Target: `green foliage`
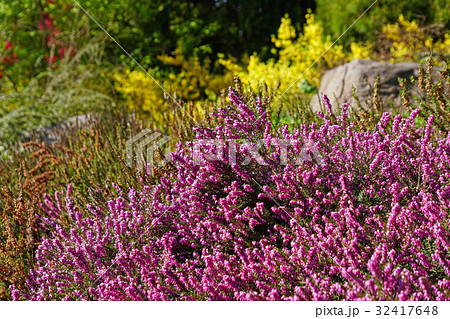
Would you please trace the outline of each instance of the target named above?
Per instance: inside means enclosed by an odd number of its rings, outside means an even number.
[[[0,38],[3,43],[11,43],[10,53],[4,46],[0,47],[0,57],[4,57],[13,52],[16,56],[14,63],[1,61],[2,72],[20,88],[19,82],[24,82],[43,71],[55,62],[75,53],[79,47],[86,47],[94,35],[89,33],[89,18],[83,13],[72,7],[73,2],[66,0],[53,1],[41,0],[13,0],[0,4]]]
[[[435,118],[434,122],[436,126],[438,126],[441,131],[448,133],[450,126],[449,127],[450,117],[450,101],[448,93],[450,92],[450,67],[448,63],[444,66],[444,68],[439,72],[440,78],[436,78],[436,75],[433,76],[433,60],[428,58],[426,70],[422,64],[419,71],[419,77],[417,80],[419,88],[424,94],[425,98],[420,101],[420,106],[423,111],[419,114],[424,126],[429,116],[433,115]],[[405,99],[404,103],[410,103]]]
[[[0,101],[0,145],[10,143],[22,139],[25,134],[29,134],[38,127],[46,127],[63,121],[71,116],[93,112],[104,112],[114,106],[114,101],[110,93],[112,87],[106,76],[102,76],[109,70],[101,65],[101,48],[99,44],[94,42],[88,46],[79,50],[74,57],[59,64],[57,68],[49,68],[22,85],[16,84],[13,79],[2,79],[5,85],[11,84],[15,89],[6,92]]]
[[[157,56],[161,54],[171,54],[181,42],[184,55],[204,57],[208,55],[215,57],[218,52],[226,52],[239,58],[244,53],[262,52],[270,41],[270,35],[276,32],[281,17],[287,13],[300,25],[304,22],[303,18],[308,8],[315,9],[315,0],[303,1],[301,5],[295,0],[276,2],[266,0],[262,1],[212,0],[195,1],[167,0],[138,1],[132,0],[79,0],[80,5],[85,9],[134,57],[143,64],[145,68],[153,67],[158,63]],[[18,11],[22,25],[34,26],[42,16],[42,11],[59,18],[57,26],[63,29],[71,29],[78,19],[85,13],[71,0],[52,0],[49,5],[46,0],[14,0],[0,7],[0,21],[6,19],[9,23],[14,22]],[[130,65],[129,58],[111,40],[107,48],[108,56]],[[94,35],[103,33],[96,25],[92,30]],[[33,40],[40,35],[35,33]]]
[[[37,128],[53,125],[75,115],[108,110],[116,104],[113,89],[107,75],[112,66],[105,64],[105,34],[94,35],[91,31],[91,24],[87,16],[72,6],[73,1],[56,1],[28,0],[26,1],[11,1],[0,6],[0,38],[5,45],[0,47],[0,150],[4,153],[8,144],[17,142]]]

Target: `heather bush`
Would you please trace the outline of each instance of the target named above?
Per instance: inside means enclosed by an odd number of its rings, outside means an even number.
[[[45,211],[40,208],[45,193],[52,194],[71,183],[73,200],[79,205],[94,203],[101,207],[107,207],[107,201],[117,197],[117,192],[112,183],[123,189],[133,188],[140,190],[144,184],[153,183],[155,177],[140,173],[133,167],[128,167],[123,154],[127,139],[142,130],[143,124],[124,108],[109,115],[97,116],[91,115],[83,126],[71,125],[52,129],[53,137],[57,143],[50,145],[44,145],[46,139],[38,135],[31,137],[39,142],[28,142],[21,146],[9,145],[7,152],[14,154],[0,159],[0,300],[11,299],[11,293],[8,287],[13,284],[22,289],[30,269],[36,265],[35,251],[41,240],[48,232],[43,228],[38,216],[45,216]],[[180,139],[192,139],[193,118],[197,116],[194,105],[188,102],[182,109],[171,100],[167,104],[173,119],[166,118],[166,122],[170,124],[163,133]],[[69,224],[68,217],[64,216],[59,220],[60,224]],[[156,174],[162,174],[165,170],[160,170]],[[212,119],[205,122],[211,124]],[[86,216],[90,216],[88,211]]]
[[[94,202],[101,206],[106,205],[106,201],[117,196],[115,189],[111,187],[111,182],[123,188],[134,187],[138,189],[142,184],[142,179],[147,180],[148,176],[139,178],[135,169],[126,166],[121,151],[125,146],[127,136],[137,133],[143,127],[129,114],[122,112],[109,117],[95,118],[91,117],[89,126],[82,129],[75,126],[55,131],[59,143],[47,146],[36,142],[25,142],[22,151],[15,149],[18,154],[12,158],[0,159],[0,300],[11,299],[9,287],[12,283],[19,287],[23,287],[29,270],[36,265],[35,251],[46,232],[39,218],[46,214],[40,207],[46,193],[53,193],[70,183],[73,185],[73,198],[80,205],[84,205],[88,202]],[[62,224],[68,224],[67,218],[63,217],[58,221]]]
[[[17,170],[18,176],[15,180],[14,189],[6,184],[0,187],[0,300],[4,300],[11,299],[10,292],[7,288],[12,284],[22,288],[25,283],[29,270],[35,262],[33,253],[37,247],[40,236],[37,231],[36,210],[46,190],[46,186],[53,177],[48,168],[52,160],[44,148],[41,152],[37,152],[33,155],[40,158],[40,164],[30,168],[26,167],[23,159],[18,161],[20,166]],[[5,182],[3,175],[7,173],[2,165],[0,168],[0,181]]]
[[[76,205],[69,185],[65,198],[58,192],[53,199],[47,195],[43,207],[47,216],[40,219],[50,235],[43,239],[36,253],[38,265],[30,271],[26,289],[12,289],[13,299],[118,300],[450,300],[449,216],[450,194],[450,135],[434,126],[434,115],[429,116],[425,127],[416,127],[415,119],[421,111],[417,108],[406,118],[384,113],[374,130],[358,130],[347,114],[348,105],[343,105],[339,114],[332,114],[328,98],[323,98],[329,112],[319,115],[319,123],[303,124],[296,127],[273,127],[267,109],[271,101],[266,95],[242,94],[241,90],[229,90],[229,104],[217,110],[218,126],[195,128],[197,142],[179,143],[168,168],[157,183],[148,183],[141,189],[118,190],[120,196],[101,207],[95,203]],[[291,146],[287,150],[279,143],[289,139]],[[61,225],[60,216],[68,216],[69,223]],[[201,155],[195,152],[194,145],[203,145]],[[236,162],[230,159],[230,150],[235,150]],[[218,147],[224,150],[219,156]]]
[[[450,102],[449,98],[450,88],[450,66],[447,62],[439,72],[434,72],[433,60],[430,58],[427,62],[427,66],[421,65],[419,69],[419,75],[418,79],[413,81],[413,83],[417,82],[418,86],[424,97],[421,100],[416,98],[423,111],[420,114],[421,120],[420,122],[425,123],[428,116],[433,115],[435,116],[435,124],[442,132],[449,132],[450,110]],[[403,91],[401,92],[403,103],[411,112],[412,110],[412,104],[406,93],[407,88],[404,80],[400,82]]]
[[[288,10],[273,3],[216,1],[212,13],[209,4],[153,1],[145,5],[128,1],[83,1],[84,5],[175,99],[168,99],[157,85],[108,39],[71,0],[13,0],[0,6],[0,256],[0,299],[60,300],[450,300],[449,218],[449,69],[445,64],[439,81],[431,74],[432,62],[420,71],[418,85],[425,97],[413,104],[406,95],[407,83],[401,80],[403,103],[410,113],[402,116],[382,113],[378,82],[374,85],[372,109],[348,113],[346,104],[338,114],[332,114],[328,99],[323,99],[330,112],[314,115],[302,99],[313,93],[323,71],[353,58],[370,58],[417,61],[431,52],[441,60],[448,58],[448,38],[442,28],[426,27],[410,19],[415,15],[407,14],[383,28],[379,42],[333,46],[315,65],[311,65],[332,43],[329,30],[309,11],[302,21],[303,9],[297,5]],[[147,127],[156,128],[179,142],[169,164],[151,174],[126,166],[124,155],[126,140],[144,127],[121,106],[136,111]],[[94,112],[95,126],[60,131],[59,144],[49,145],[33,142],[18,147],[20,140],[40,127],[54,125],[71,116]],[[227,98],[222,88],[229,86],[235,74],[254,86],[263,81],[275,89],[244,92],[238,80]],[[288,88],[304,71],[306,76],[278,101],[274,94]],[[269,36],[274,22],[289,10],[292,20],[285,15],[276,36]],[[250,27],[266,20],[271,19],[256,31]],[[435,19],[446,17],[447,11],[440,10]],[[222,17],[234,11],[232,22]],[[195,146],[203,151],[199,158]]]

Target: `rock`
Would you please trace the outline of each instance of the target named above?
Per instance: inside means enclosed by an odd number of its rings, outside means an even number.
[[[362,107],[367,109],[372,97],[370,87],[374,85],[377,75],[380,75],[380,97],[383,103],[384,111],[393,112],[390,101],[398,108],[399,112],[405,111],[401,106],[399,78],[404,78],[408,80],[411,76],[418,77],[419,69],[419,64],[413,63],[404,63],[392,64],[369,60],[353,60],[353,61],[335,68],[326,72],[321,81],[320,87],[317,94],[311,99],[310,104],[311,109],[315,112],[320,111],[324,111],[322,101],[318,95],[326,94],[330,99],[334,113],[343,103],[350,102],[349,110],[357,108],[354,98],[352,97],[353,91],[352,86],[356,87],[356,94],[359,98]],[[415,95],[421,95],[417,87],[412,89]]]
[[[50,126],[38,128],[31,133],[25,135],[25,141],[30,140],[36,140],[41,142],[47,145],[57,144],[61,143],[63,139],[67,139],[69,135],[73,135],[77,131],[82,128],[88,128],[98,120],[98,118],[92,114],[83,114],[81,115],[73,116],[59,123]]]

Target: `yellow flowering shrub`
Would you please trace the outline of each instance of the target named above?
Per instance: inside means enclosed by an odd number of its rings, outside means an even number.
[[[220,54],[213,69],[209,58],[201,62],[195,57],[186,58],[179,45],[174,56],[162,55],[157,58],[167,66],[171,66],[174,71],[156,80],[170,93],[185,101],[194,101],[201,114],[201,106],[205,100],[215,100],[221,90],[232,84],[234,75],[238,75],[244,83],[254,87],[263,82],[274,88],[279,86],[279,91],[283,92],[288,89],[290,94],[309,94],[319,85],[321,76],[325,70],[355,59],[382,59],[382,55],[376,52],[377,44],[351,43],[350,48],[346,50],[339,44],[334,44],[324,33],[322,26],[315,19],[314,13],[308,12],[302,32],[297,32],[288,15],[282,18],[277,34],[272,37],[273,46],[272,51],[279,58],[262,61],[256,52],[250,56],[245,56],[240,60]],[[408,22],[401,14],[396,23],[387,25],[383,28],[382,33],[392,46],[388,55],[391,62],[410,61],[418,61],[421,53],[433,51],[448,55],[450,51],[450,33],[446,34],[444,40],[436,41],[426,35],[416,21]],[[161,88],[143,72],[138,70],[115,75],[116,89],[125,96],[128,106],[141,112],[151,113],[156,122],[162,123],[166,106]],[[153,74],[152,69],[148,73]],[[298,82],[292,85],[299,78]]]
[[[371,46],[365,46],[356,43],[352,44],[350,53],[345,53],[341,45],[332,45],[331,40],[324,35],[322,26],[315,19],[315,15],[310,12],[306,15],[306,22],[302,33],[297,33],[288,16],[282,18],[280,27],[276,36],[272,36],[273,48],[274,53],[278,55],[278,59],[271,59],[263,62],[256,53],[239,61],[235,58],[219,54],[216,67],[221,71],[211,75],[211,61],[207,59],[202,63],[195,57],[186,58],[183,54],[180,45],[173,56],[164,55],[157,57],[163,64],[174,67],[179,73],[172,73],[156,80],[169,92],[186,101],[197,101],[197,106],[201,105],[201,100],[215,100],[221,90],[232,84],[234,75],[239,75],[243,82],[255,86],[263,82],[273,87],[280,85],[279,90],[284,91],[302,75],[303,79],[290,88],[290,93],[305,93],[305,83],[307,88],[319,85],[321,75],[324,70],[338,65],[353,58],[369,58],[371,54]],[[156,122],[163,122],[162,114],[166,109],[162,91],[156,83],[142,71],[138,70],[123,74],[115,74],[116,89],[125,96],[129,107],[138,111],[152,114]],[[151,75],[153,70],[148,70]]]
[[[356,44],[352,45],[351,53],[345,53],[342,46],[337,44],[333,45],[332,41],[324,35],[323,28],[315,19],[315,15],[310,12],[306,16],[306,22],[302,33],[297,33],[288,15],[282,18],[277,36],[271,37],[275,47],[272,51],[278,55],[278,59],[270,59],[265,62],[261,61],[257,54],[250,56],[248,63],[244,69],[238,73],[244,83],[247,83],[253,86],[263,82],[273,87],[280,86],[280,91],[284,92],[293,83],[300,77],[302,78],[289,89],[290,93],[304,93],[303,85],[306,80],[310,86],[319,86],[321,76],[324,70],[338,65],[353,58],[369,58],[371,53],[371,48]]]
[[[129,108],[134,110],[138,113],[143,113],[152,114],[155,121],[158,123],[163,121],[163,114],[166,109],[166,104],[164,100],[163,92],[161,89],[147,74],[140,70],[130,71],[126,69],[125,74],[118,72],[114,73],[115,86],[116,90],[124,95],[127,104]],[[151,75],[151,70],[148,71]]]
[[[179,46],[176,51],[175,57],[173,57],[166,55],[159,56],[158,59],[166,65],[174,66],[181,71],[177,74],[172,73],[169,75],[170,85],[177,96],[185,100],[192,100],[196,101],[202,98],[214,99],[217,93],[218,93],[224,88],[232,84],[233,78],[232,73],[226,71],[221,74],[211,75],[211,60],[207,58],[201,64],[197,57],[186,58],[181,51],[181,46]],[[236,61],[235,59],[231,59],[231,61]],[[202,96],[203,94],[207,96]]]
[[[356,42],[352,42],[350,45],[350,49],[351,53],[350,55],[351,59],[370,59],[374,58],[373,50],[373,46],[369,43],[364,45],[361,44]]]
[[[445,56],[450,54],[450,32],[446,32],[444,40],[434,41],[432,37],[426,36],[424,30],[420,27],[416,21],[408,21],[404,19],[403,15],[400,15],[397,22],[394,24],[388,24],[383,27],[382,32],[386,38],[392,42],[390,50],[391,57],[390,62],[392,63],[404,61],[417,61],[421,58],[430,54],[439,54]]]
[[[155,79],[165,90],[173,96],[184,101],[195,101],[197,110],[202,114],[202,101],[209,100],[215,100],[222,89],[232,85],[234,73],[236,74],[242,69],[238,64],[236,59],[231,57],[226,60],[223,54],[219,54],[218,65],[224,69],[221,74],[212,74],[210,70],[211,66],[211,61],[207,58],[202,64],[197,57],[186,58],[183,54],[179,46],[174,57],[166,55],[159,56],[158,58],[163,64],[173,66],[179,73],[170,73],[165,76]],[[162,89],[144,72],[140,70],[132,71],[128,71],[124,74],[118,73],[114,75],[116,90],[124,95],[128,107],[135,110],[139,113],[151,114],[155,122],[160,124],[164,122],[163,115],[167,108]],[[152,75],[154,70],[149,70],[148,73]]]

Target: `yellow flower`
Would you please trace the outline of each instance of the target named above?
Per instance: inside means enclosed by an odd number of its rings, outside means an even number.
[[[284,91],[293,83],[301,77],[307,80],[313,85],[318,86],[321,74],[326,67],[332,67],[342,63],[345,59],[342,46],[338,45],[332,46],[332,42],[324,36],[322,26],[316,22],[314,14],[310,12],[306,15],[306,24],[304,25],[303,32],[297,34],[291,22],[290,18],[286,15],[282,20],[276,37],[271,37],[275,47],[271,51],[279,56],[278,60],[272,59],[262,62],[256,53],[250,56],[248,63],[238,73],[244,83],[247,83],[254,87],[263,82],[273,87],[280,85],[280,91]],[[302,93],[298,85],[294,85],[288,92],[292,94]]]
[[[393,63],[405,61],[418,61],[421,57],[430,53],[431,51],[445,55],[448,55],[450,46],[446,44],[449,37],[449,32],[445,36],[444,41],[441,40],[435,41],[431,37],[427,37],[416,21],[409,21],[405,20],[404,16],[400,15],[396,23],[385,25],[382,30],[382,32],[386,38],[392,41],[392,45],[390,49],[391,57],[390,62]]]

